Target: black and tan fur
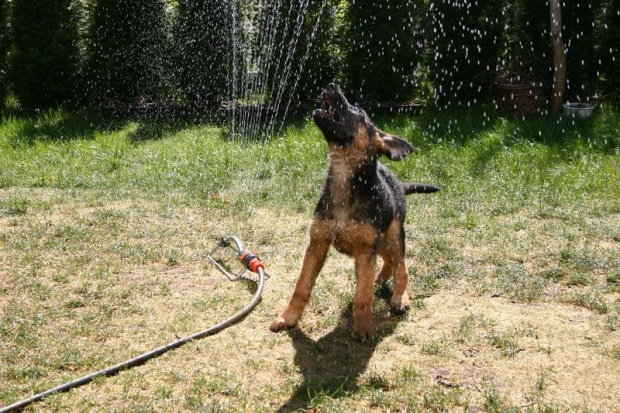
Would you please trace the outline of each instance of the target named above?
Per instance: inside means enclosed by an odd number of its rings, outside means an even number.
[[[377,161],[382,154],[393,160],[401,160],[412,152],[413,148],[405,141],[380,130],[373,125],[364,111],[349,104],[337,86],[330,83],[323,92],[323,108],[314,111],[314,121],[324,134],[329,146],[331,161],[327,178],[310,227],[310,241],[293,295],[287,307],[272,323],[270,329],[275,332],[295,326],[309,300],[311,290],[323,265],[330,245],[334,246],[338,251],[354,258],[357,284],[353,305],[353,333],[358,339],[365,340],[372,337],[372,302],[375,282],[384,282],[394,275],[394,289],[390,304],[392,311],[403,312],[409,309],[408,283],[409,277],[404,258],[405,250],[404,222],[406,209],[405,195],[416,192],[433,192],[438,189],[429,185],[401,183],[391,171]],[[377,254],[383,259],[383,266],[378,275],[374,272]]]

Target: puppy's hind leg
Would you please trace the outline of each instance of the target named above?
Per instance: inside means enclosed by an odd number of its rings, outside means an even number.
[[[275,332],[292,328],[296,326],[308,301],[317,276],[322,268],[330,245],[327,224],[321,221],[313,221],[310,230],[310,243],[306,250],[302,267],[296,285],[294,292],[287,306],[281,314],[275,318],[270,327],[270,331]]]
[[[393,262],[392,257],[388,254],[380,255],[383,261],[383,265],[381,271],[376,275],[375,280],[376,284],[386,283],[393,274]]]
[[[395,264],[394,275],[394,289],[390,303],[390,308],[394,313],[401,314],[410,309],[410,301],[408,291],[409,274],[403,257],[399,257]]]
[[[388,229],[387,237],[388,245],[387,249],[392,253],[393,260],[394,282],[394,288],[390,304],[390,309],[395,313],[405,313],[410,307],[410,301],[408,293],[409,273],[405,261],[405,238],[404,229],[401,222],[394,220]]]

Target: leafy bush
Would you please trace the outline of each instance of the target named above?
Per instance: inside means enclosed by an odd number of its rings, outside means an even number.
[[[553,64],[550,40],[550,15],[548,6],[542,7],[538,0],[509,0],[510,12],[507,16],[507,28],[505,34],[506,44],[503,67],[509,71],[527,77],[541,78],[549,88],[553,82]],[[562,35],[566,52],[566,63],[567,81],[566,96],[569,101],[586,101],[596,92],[599,69],[599,61],[594,52],[597,48],[597,27],[602,26],[600,11],[603,0],[595,0],[586,3],[579,0],[567,0],[562,2]]]
[[[124,103],[135,103],[141,100],[151,101],[160,99],[163,94],[169,47],[168,28],[165,11],[165,0],[99,0],[91,5],[87,47],[87,59],[86,82],[92,99],[98,103],[108,100],[118,101]]]
[[[33,108],[56,107],[72,98],[79,62],[77,6],[73,0],[14,0],[11,17],[11,26],[13,33],[13,46],[10,58],[10,78],[15,94],[24,108]]]
[[[275,12],[267,18],[268,22],[263,36],[270,38],[263,46],[267,50],[263,57],[269,61],[269,67],[263,75],[267,74],[270,100],[278,104],[290,102],[294,105],[304,100],[315,98],[323,87],[335,78],[338,68],[339,54],[335,43],[337,14],[340,1],[334,0],[310,0],[306,2],[284,2],[278,6]]]
[[[602,8],[604,11],[602,18],[602,31],[600,45],[601,73],[603,80],[602,93],[613,100],[620,103],[620,9],[620,3],[616,0],[606,0]]]
[[[429,65],[431,69],[431,75],[435,88],[435,99],[440,102],[452,103],[462,99],[468,99],[486,95],[498,69],[498,60],[504,23],[503,2],[497,1],[485,2],[481,1],[473,2],[458,0],[441,0],[431,4],[429,10],[432,26],[428,31],[429,53]]]
[[[587,101],[594,95],[597,84],[597,72],[599,64],[592,46],[596,44],[595,22],[596,14],[601,5],[601,0],[592,0],[588,2],[583,2],[579,0],[566,0],[562,7],[563,36],[566,50],[566,67],[567,75],[566,96],[568,101]]]
[[[550,13],[548,4],[541,5],[539,0],[509,0],[510,12],[506,17],[507,27],[504,35],[506,46],[502,58],[501,67],[511,73],[519,74],[527,77],[532,76],[544,78],[550,83],[552,61],[550,37]]]
[[[7,63],[6,59],[9,45],[8,18],[8,5],[7,0],[0,0],[0,108],[3,107],[5,96],[7,89],[6,79]]]
[[[412,98],[416,87],[414,73],[419,61],[420,52],[415,33],[420,33],[418,29],[419,18],[424,2],[420,1],[402,0],[383,2],[372,0],[357,0],[350,3],[347,18],[349,27],[346,37],[347,44],[343,72],[349,94],[357,101],[368,100],[406,101]]]
[[[342,36],[343,11],[342,2],[336,0],[314,1],[309,4],[309,12],[305,21],[305,33],[307,45],[302,52],[304,61],[296,89],[297,97],[294,97],[295,101],[317,98],[323,88],[337,77],[342,65],[342,56],[340,40]]]
[[[233,45],[231,40],[232,16],[231,3],[218,0],[179,0],[174,32],[175,37],[177,77],[183,98],[193,107],[217,107],[227,94],[229,62],[232,57],[231,49]]]

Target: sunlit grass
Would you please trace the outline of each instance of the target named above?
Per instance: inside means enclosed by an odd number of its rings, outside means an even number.
[[[537,395],[535,408],[543,406],[540,364],[563,360],[545,382],[550,406],[570,411],[574,385],[587,376],[587,393],[609,394],[607,373],[617,371],[617,332],[620,328],[619,270],[620,156],[618,149],[619,114],[604,107],[590,123],[544,117],[525,120],[497,117],[492,107],[481,106],[440,112],[428,108],[420,115],[376,118],[377,125],[412,142],[419,150],[401,163],[385,161],[404,180],[433,183],[442,189],[438,194],[409,196],[406,249],[412,307],[407,317],[391,317],[379,291],[373,307],[380,336],[368,346],[350,341],[348,329],[355,279],[350,261],[331,253],[297,333],[272,335],[266,327],[288,298],[303,256],[309,222],[327,170],[327,147],[318,129],[307,119],[289,124],[282,135],[252,142],[229,139],[225,126],[143,119],[110,120],[93,113],[48,112],[31,116],[4,114],[0,122],[0,332],[1,403],[8,403],[196,331],[236,309],[249,296],[245,285],[227,283],[211,273],[204,256],[218,237],[233,232],[261,254],[272,274],[262,303],[245,321],[217,336],[193,343],[141,367],[46,400],[48,408],[159,410],[276,410],[280,407],[337,411],[389,410],[441,411],[474,408],[496,411],[526,404],[521,395]],[[589,398],[604,410],[609,400]],[[576,371],[586,357],[594,362]]]
[[[310,122],[294,124],[286,129],[283,136],[257,142],[243,143],[230,141],[221,127],[182,122],[158,122],[146,119],[135,121],[110,121],[93,114],[56,111],[33,117],[4,116],[0,125],[0,186],[22,186],[101,189],[120,191],[147,191],[158,194],[175,193],[205,200],[216,199],[234,202],[275,203],[304,209],[313,203],[325,173],[327,148],[318,131]],[[587,123],[565,119],[558,122],[550,117],[522,120],[497,117],[492,108],[481,106],[440,113],[426,108],[419,117],[401,115],[394,118],[378,119],[379,126],[412,142],[420,150],[401,163],[389,162],[402,179],[429,182],[437,185],[458,201],[457,210],[474,203],[496,211],[517,209],[526,203],[553,206],[591,196],[610,199],[620,197],[618,149],[620,123],[611,109],[604,109],[593,122]]]

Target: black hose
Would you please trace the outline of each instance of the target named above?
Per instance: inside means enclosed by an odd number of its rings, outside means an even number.
[[[207,329],[145,353],[133,358],[74,380],[63,384],[33,396],[0,409],[0,413],[4,413],[23,408],[28,405],[34,402],[39,401],[52,394],[60,392],[64,392],[88,383],[100,376],[108,376],[116,374],[124,370],[141,364],[152,358],[159,356],[168,351],[179,347],[190,341],[206,337],[217,333],[229,326],[239,321],[251,311],[260,300],[264,286],[265,274],[263,269],[259,267],[258,274],[258,287],[252,299],[244,308],[225,320]]]

